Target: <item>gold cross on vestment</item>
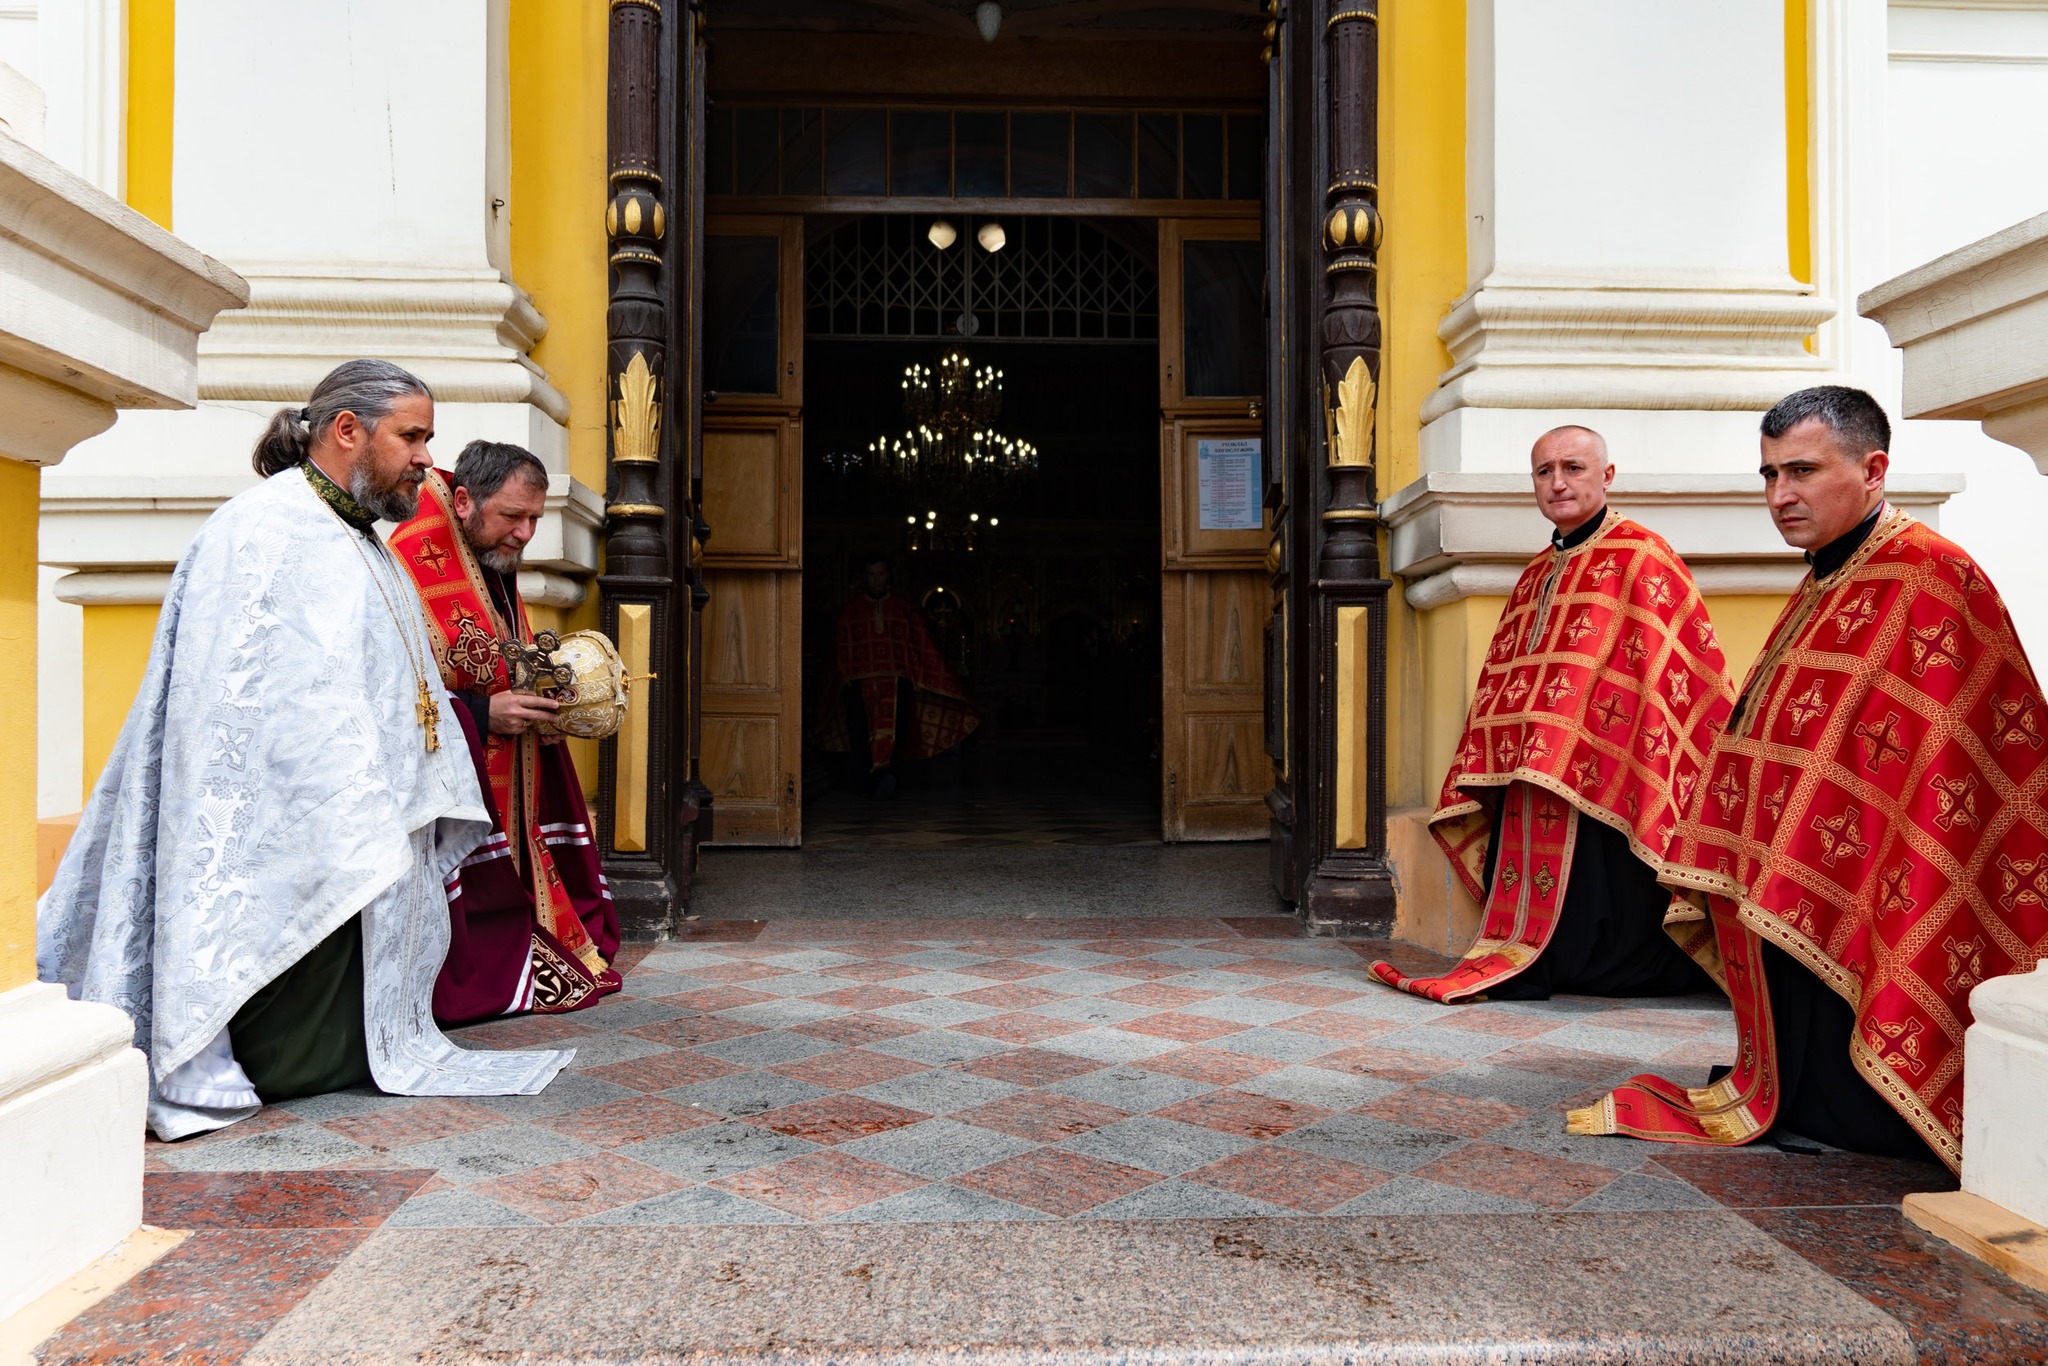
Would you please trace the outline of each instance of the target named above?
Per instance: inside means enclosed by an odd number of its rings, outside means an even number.
[[[431,753],[439,750],[438,728],[439,712],[438,701],[433,695],[425,682],[421,680],[416,705],[416,717],[425,734],[425,749]]]

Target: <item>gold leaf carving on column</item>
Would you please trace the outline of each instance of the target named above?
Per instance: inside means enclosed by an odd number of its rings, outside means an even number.
[[[660,405],[657,399],[658,381],[648,365],[644,351],[636,351],[618,379],[619,396],[613,405],[614,429],[614,461],[626,463],[657,463]]]
[[[1374,462],[1374,412],[1376,401],[1376,385],[1362,356],[1356,356],[1336,389],[1335,399],[1328,409],[1331,466],[1370,467]]]

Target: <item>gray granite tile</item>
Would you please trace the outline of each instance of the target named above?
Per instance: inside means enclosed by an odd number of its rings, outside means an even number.
[[[413,1098],[394,1096],[364,1088],[352,1088],[348,1090],[300,1098],[281,1103],[276,1107],[317,1123],[328,1119],[359,1115],[407,1103]]]
[[[1596,1016],[1593,1020],[1572,1022],[1543,1036],[1541,1041],[1547,1045],[1646,1062],[1673,1048],[1685,1040],[1674,1036],[1599,1026]]]
[[[1156,1008],[1080,995],[1072,1000],[1054,1002],[1031,1008],[1033,1013],[1053,1018],[1098,1025],[1113,1025],[1156,1013]]]
[[[574,1227],[791,1224],[801,1222],[792,1215],[730,1193],[707,1186],[696,1186],[576,1220]]]
[[[940,1223],[1006,1221],[1045,1221],[1052,1216],[975,1191],[936,1182],[832,1217],[831,1223]]]
[[[963,952],[956,949],[939,949],[935,948],[890,956],[889,961],[941,972],[991,961],[987,955]]]
[[[373,1157],[374,1150],[313,1124],[302,1124],[236,1139],[226,1138],[202,1145],[181,1147],[175,1144],[156,1150],[167,1166],[186,1171],[275,1171],[308,1170],[341,1166],[353,1160]],[[394,1160],[390,1166],[407,1165],[401,1160]]]
[[[860,956],[820,947],[799,949],[758,960],[772,966],[804,973],[830,973],[834,968],[864,961]]]
[[[1385,1081],[1361,1075],[1302,1065],[1291,1065],[1236,1084],[1237,1089],[1335,1111],[1352,1109],[1404,1089],[1405,1084]]]
[[[692,946],[656,946],[634,969],[635,974],[653,972],[676,974],[688,973],[691,969],[716,966],[736,961],[729,957],[715,953],[706,947]]]
[[[1187,1046],[1182,1041],[1159,1038],[1108,1027],[1080,1031],[1040,1041],[1037,1047],[1107,1063],[1124,1063],[1165,1053]]]
[[[748,990],[789,998],[802,998],[845,989],[849,984],[848,980],[820,973],[797,972],[784,975],[753,979],[733,984]]]
[[[1118,956],[1070,947],[1062,947],[1047,950],[1024,957],[1021,961],[1065,969],[1084,969],[1098,965],[1123,961]]]
[[[694,989],[703,984],[701,979],[673,972],[647,971],[643,966],[626,975],[620,996],[638,1000],[646,1000]]]
[[[1380,1036],[1372,1040],[1373,1046],[1395,1048],[1442,1057],[1473,1060],[1520,1046],[1527,1041],[1509,1036],[1487,1034],[1476,1031],[1424,1024],[1409,1027]],[[1554,1044],[1554,1036],[1543,1036],[1544,1044]]]
[[[1717,1203],[1687,1182],[1632,1172],[1624,1174],[1576,1205],[1575,1209],[1585,1211],[1655,1211],[1717,1208]]]
[[[1350,1042],[1263,1025],[1209,1041],[1205,1046],[1224,1051],[1294,1063],[1305,1062],[1353,1046]]]
[[[994,984],[991,979],[944,970],[931,970],[907,977],[892,979],[883,984],[892,988],[923,993],[930,996],[943,997],[987,988]]]
[[[1393,1021],[1427,1023],[1438,1020],[1462,1007],[1446,1006],[1388,987],[1362,973],[1343,973],[1331,972],[1296,979],[1299,983],[1364,993],[1349,1000],[1337,1002],[1323,1008],[1366,1018]]]
[[[1246,1025],[1267,1025],[1309,1013],[1313,1007],[1249,996],[1227,996],[1182,1007],[1180,1012]],[[1241,978],[1248,990],[1261,984],[1260,979]]]
[[[1487,1134],[1486,1140],[1521,1150],[1627,1172],[1640,1170],[1661,1153],[1670,1151],[1664,1145],[1617,1136],[1581,1136],[1565,1133],[1565,1109],[1559,1106],[1539,1111],[1525,1119]]]
[[[1195,969],[1160,980],[1169,985],[1232,995],[1252,990],[1265,983],[1260,978],[1212,969]]]
[[[786,1029],[792,1026],[849,1013],[845,1007],[830,1005],[814,1000],[801,998],[787,998],[733,1008],[719,1013],[724,1017],[773,1029]]]
[[[1399,1176],[1336,1208],[1332,1213],[1340,1215],[1398,1214],[1500,1214],[1533,1212],[1536,1206],[1509,1198],[1442,1184],[1410,1176]]]
[[[1294,1148],[1391,1172],[1407,1172],[1428,1164],[1467,1144],[1463,1138],[1420,1130],[1357,1114],[1343,1113],[1293,1131],[1274,1141]]]
[[[707,1182],[817,1150],[815,1143],[740,1123],[726,1123],[658,1137],[615,1149],[619,1154],[703,1184]]]
[[[1153,953],[1147,956],[1149,960],[1192,969],[1211,968],[1242,961],[1248,955],[1219,952],[1208,949],[1188,947],[1181,947]]]
[[[636,1090],[577,1071],[563,1071],[540,1094],[529,1096],[470,1097],[465,1100],[513,1118],[525,1120],[546,1117],[644,1094]]]
[[[1128,1219],[1183,1218],[1224,1219],[1283,1216],[1292,1212],[1283,1207],[1232,1192],[1220,1190],[1174,1177],[1087,1210],[1083,1217],[1094,1219]]]
[[[605,1033],[578,1037],[571,1041],[575,1049],[575,1056],[567,1069],[572,1072],[583,1072],[598,1067],[670,1051],[668,1046],[630,1035]]]
[[[1082,970],[1073,970],[1027,979],[1025,985],[1078,997],[1103,995],[1128,988],[1136,984],[1133,978]]]
[[[933,1028],[966,1023],[1004,1013],[1002,1009],[935,995],[931,999],[908,1002],[879,1009],[871,1013]],[[992,984],[984,980],[979,984],[984,987]]]
[[[714,1041],[697,1047],[698,1052],[749,1067],[761,1067],[800,1059],[838,1050],[841,1046],[804,1035],[777,1030]]]
[[[550,1163],[590,1155],[598,1149],[548,1129],[514,1123],[399,1148],[393,1156],[406,1165],[436,1169],[443,1178],[460,1186]]]
[[[937,1068],[861,1088],[855,1094],[932,1115],[943,1115],[1000,1099],[1024,1089],[1013,1084],[946,1068]]]
[[[617,995],[602,1000],[598,1005],[576,1015],[576,1021],[599,1031],[617,1031],[678,1018],[683,1012],[679,1008],[649,999]],[[557,1046],[574,1046],[581,1042],[576,1039],[570,1039]]]
[[[411,1198],[381,1226],[388,1228],[448,1228],[538,1226],[540,1221],[501,1205],[470,1189],[457,1187]]]
[[[943,1118],[937,1118],[838,1146],[837,1151],[939,1181],[1031,1151],[1040,1145],[1024,1139]]]
[[[1184,1078],[1148,1072],[1133,1068],[1111,1067],[1062,1081],[1047,1089],[1079,1099],[1137,1114],[1168,1106],[1217,1089],[1214,1085]]]
[[[1062,1142],[1059,1147],[1166,1176],[1175,1176],[1254,1147],[1250,1141],[1227,1134],[1146,1114],[1083,1133]]]
[[[735,1118],[746,1118],[776,1108],[819,1098],[832,1092],[829,1088],[766,1071],[754,1070],[672,1089],[660,1094],[666,1098]]]
[[[1588,1082],[1506,1067],[1481,1061],[1472,1063],[1430,1079],[1428,1085],[1453,1094],[1500,1100],[1534,1109],[1548,1110],[1566,1098],[1588,1088]],[[1622,1072],[1615,1080],[1624,1079],[1628,1073]]]
[[[942,1028],[933,1028],[922,1033],[863,1044],[865,1050],[884,1053],[937,1067],[964,1062],[1014,1050],[1015,1045],[1004,1041]]]

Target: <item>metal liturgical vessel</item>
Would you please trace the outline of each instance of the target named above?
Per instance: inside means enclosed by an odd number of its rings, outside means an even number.
[[[549,630],[537,633],[532,643],[507,641],[500,644],[510,669],[512,689],[556,698],[563,706],[551,720],[536,723],[535,729],[543,735],[565,735],[594,740],[607,739],[618,731],[626,716],[631,682],[615,645],[599,631],[585,630],[559,636]]]

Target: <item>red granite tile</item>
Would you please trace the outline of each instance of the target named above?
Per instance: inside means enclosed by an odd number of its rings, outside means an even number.
[[[1227,1089],[1208,1093],[1153,1112],[1161,1117],[1257,1140],[1271,1139],[1328,1117],[1331,1111],[1281,1099]]]
[[[930,1183],[922,1179],[833,1150],[809,1154],[714,1181],[714,1186],[805,1219],[824,1219]]]
[[[1335,1040],[1351,1042],[1365,1042],[1406,1027],[1406,1022],[1385,1020],[1330,1010],[1317,1010],[1301,1016],[1275,1022],[1273,1027]]]
[[[678,1048],[690,1048],[717,1041],[764,1032],[761,1026],[713,1015],[688,1015],[677,1018],[634,1027],[621,1031],[627,1035]]]
[[[431,1169],[408,1168],[366,1172],[315,1171],[177,1172],[145,1175],[143,1220],[151,1225],[174,1229],[229,1228],[376,1228],[435,1176]]]
[[[1643,1070],[1666,1076],[1665,1068],[1709,1068],[1721,1065],[1731,1065],[1735,1062],[1736,1046],[1733,1042],[1722,1042],[1693,1038],[1657,1055]]]
[[[754,1125],[818,1144],[833,1145],[871,1136],[918,1123],[931,1117],[924,1113],[849,1094],[837,1094],[771,1110],[749,1119]]]
[[[1173,1009],[1214,999],[1219,996],[1218,992],[1160,982],[1143,982],[1136,985],[1103,994],[1103,998],[1131,1004],[1163,1009]]]
[[[1186,1174],[1188,1180],[1306,1212],[1321,1213],[1342,1204],[1391,1179],[1388,1174],[1360,1164],[1304,1152],[1277,1145],[1263,1144]]]
[[[1117,1027],[1129,1032],[1188,1043],[1200,1043],[1243,1031],[1249,1027],[1242,1023],[1174,1012],[1162,1012],[1125,1022]]]
[[[589,1069],[586,1075],[646,1092],[660,1091],[710,1080],[744,1070],[738,1066],[716,1058],[686,1050],[678,1050]]]
[[[481,1183],[471,1188],[502,1205],[549,1224],[561,1224],[677,1190],[690,1184],[687,1180],[609,1151],[538,1167]]]
[[[462,1028],[451,1035],[466,1047],[486,1047],[496,1049],[512,1049],[548,1046],[594,1033],[597,1026],[587,1022],[578,1016],[560,1015],[532,1015],[491,1021]]]
[[[748,1005],[763,1003],[779,999],[774,995],[737,986],[723,986],[690,990],[656,998],[660,1002],[683,1010],[701,1013],[715,1013]]]
[[[725,983],[733,983],[764,979],[788,974],[792,970],[771,966],[765,963],[740,961],[704,967],[692,967],[687,975],[704,980]]]
[[[1234,1085],[1286,1065],[1276,1060],[1209,1049],[1195,1046],[1136,1061],[1134,1067],[1218,1085]]]
[[[1308,1061],[1310,1066],[1393,1082],[1415,1082],[1454,1070],[1463,1064],[1461,1060],[1371,1044],[1363,1044]]]
[[[1125,958],[1143,958],[1155,953],[1170,951],[1181,946],[1177,943],[1148,939],[1107,938],[1084,942],[1074,946],[1083,951]]]
[[[1219,970],[1223,971],[1278,980],[1286,980],[1315,974],[1326,970],[1323,966],[1307,964],[1287,959],[1267,958],[1250,958],[1242,962],[1219,965]]]
[[[224,1127],[165,1144],[150,1134],[145,1135],[145,1156],[202,1148],[220,1143],[296,1127],[306,1122],[297,1114],[277,1106],[267,1106],[248,1118]]]
[[[42,1344],[36,1355],[45,1366],[82,1366],[86,1363],[120,1363],[124,1366],[229,1366],[243,1357],[370,1234],[365,1229],[200,1230]]]
[[[1525,1118],[1531,1112],[1523,1107],[1496,1100],[1455,1095],[1416,1085],[1355,1108],[1354,1112],[1419,1129],[1475,1138]]]
[[[1221,921],[1239,936],[1247,938],[1280,939],[1301,939],[1307,937],[1300,921],[1290,916],[1258,916],[1254,917],[1220,917]]]
[[[1010,1096],[953,1114],[950,1118],[1041,1143],[1053,1143],[1129,1117],[1124,1111],[1047,1091],[1032,1091]]]
[[[827,993],[812,998],[824,1004],[862,1011],[869,1011],[931,998],[927,993],[912,991],[876,984],[864,984]]]
[[[789,1031],[847,1046],[856,1046],[925,1032],[926,1026],[877,1015],[856,1013],[791,1026]]]
[[[766,926],[765,921],[711,920],[685,920],[671,929],[671,939],[678,942],[744,942],[756,938]]]
[[[1014,983],[1008,983],[955,994],[953,998],[980,1005],[1014,1011],[1070,999],[1072,995]]]
[[[536,1120],[539,1125],[602,1148],[611,1148],[720,1122],[723,1118],[715,1112],[653,1095],[626,1098]]]
[[[1574,1080],[1600,1081],[1641,1069],[1640,1065],[1623,1058],[1555,1047],[1531,1041],[1487,1056],[1487,1063]]]
[[[451,1098],[412,1098],[362,1114],[325,1120],[323,1128],[379,1151],[388,1151],[418,1143],[501,1126],[511,1121],[497,1111],[470,1101]]]
[[[1341,942],[1368,965],[1376,961],[1386,961],[1404,973],[1413,976],[1437,976],[1446,973],[1458,960],[1399,940],[1358,940]]]
[[[1055,1215],[1068,1216],[1156,1183],[1160,1177],[1150,1172],[1056,1148],[1041,1148],[951,1179],[953,1184]]]
[[[779,957],[792,951],[790,945],[777,943],[768,944],[749,942],[712,942],[704,945],[705,952],[730,961],[751,961]]]
[[[1625,1007],[1606,1011],[1583,1019],[1582,1023],[1594,1026],[1669,1036],[1675,1038],[1689,1038],[1726,1023],[1731,1016],[1726,1008],[1711,1013],[1689,1011],[1683,1012],[1640,1007]]]
[[[1560,1017],[1494,1009],[1480,1005],[1467,1007],[1431,1021],[1434,1025],[1497,1037],[1531,1039],[1557,1028],[1565,1021]]]
[[[944,947],[963,954],[979,955],[996,959],[1025,957],[1046,951],[1047,945],[1011,938],[988,938],[951,941],[943,945],[935,944],[928,946],[935,948]]]
[[[920,974],[925,970],[911,966],[884,961],[869,961],[835,966],[823,975],[870,983],[883,982]]]
[[[957,1070],[1026,1087],[1043,1087],[1102,1068],[1108,1064],[1079,1056],[1024,1047],[954,1065]]]
[[[1022,1044],[1027,1044],[1084,1030],[1091,1027],[1081,1023],[1024,1012],[1014,1012],[952,1026],[955,1030]]]
[[[1049,965],[1010,960],[996,960],[988,962],[965,966],[951,970],[962,974],[997,981],[1017,981],[1056,973],[1064,970]]]
[[[1089,971],[1107,975],[1124,977],[1145,981],[1151,981],[1180,975],[1189,971],[1187,967],[1146,959],[1114,963],[1096,964]]]
[[[1702,1148],[1694,1151],[1661,1151],[1652,1164],[1689,1183],[1720,1204],[1738,1209],[1875,1205],[1895,1208],[1906,1194],[1957,1189],[1956,1177],[1936,1163],[1844,1153],[1807,1155]]]
[[[1255,998],[1305,1006],[1324,1007],[1357,999],[1365,993],[1320,985],[1291,982],[1276,982],[1241,994]]]
[[[848,1048],[840,1052],[820,1055],[773,1066],[770,1070],[789,1077],[838,1090],[851,1090],[890,1080],[928,1069],[926,1064],[883,1054]]]
[[[1621,1174],[1613,1169],[1484,1142],[1474,1142],[1414,1171],[1416,1176],[1450,1186],[1520,1200],[1551,1209],[1565,1209],[1606,1187]]]

